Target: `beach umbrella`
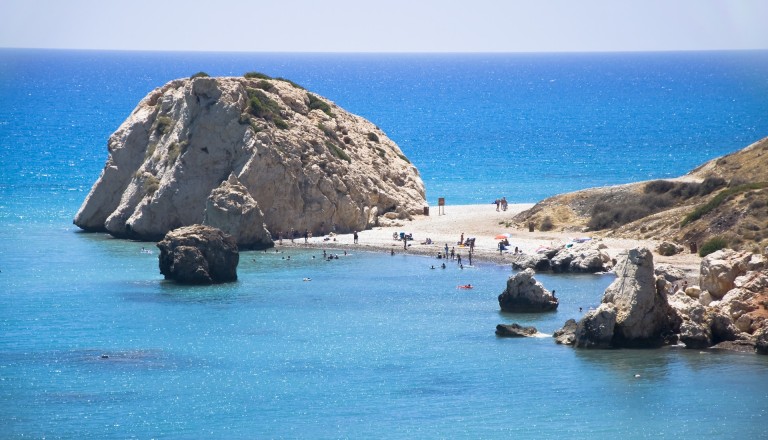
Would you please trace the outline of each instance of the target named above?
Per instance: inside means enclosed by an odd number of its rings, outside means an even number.
[[[512,234],[510,233],[503,233],[495,236],[495,239],[501,239],[510,238]]]

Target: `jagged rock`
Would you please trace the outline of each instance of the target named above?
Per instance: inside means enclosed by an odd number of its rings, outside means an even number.
[[[577,322],[573,319],[569,319],[562,328],[554,332],[553,336],[557,344],[569,345],[573,345],[575,342],[575,335],[577,327]]]
[[[732,319],[724,313],[715,310],[711,310],[708,319],[710,323],[710,327],[712,334],[712,342],[715,344],[725,341],[732,341],[740,339],[741,332],[739,330],[735,325]]]
[[[734,288],[724,295],[722,299],[714,304],[709,304],[712,306],[717,308],[733,320],[737,320],[746,313],[759,309],[758,305],[753,302],[754,293],[748,290],[740,288]]]
[[[658,246],[657,251],[660,255],[665,256],[671,256],[675,255],[684,251],[685,249],[684,247],[674,243],[665,241]]]
[[[715,349],[725,350],[743,353],[754,353],[756,348],[754,340],[745,339],[747,340],[743,340],[727,341],[721,342],[709,348]]]
[[[533,278],[535,272],[531,269],[526,269],[525,271],[517,273],[508,279],[506,289],[499,295],[498,299],[501,310],[505,312],[546,312],[556,310],[558,305],[558,301],[551,292],[544,288],[542,284]]]
[[[683,320],[683,321],[680,327],[679,340],[685,344],[686,348],[693,349],[698,349],[710,347],[712,344],[712,335],[709,325],[701,324],[688,320]]]
[[[696,298],[697,299],[699,298],[702,292],[700,287],[698,286],[688,286],[684,291],[685,294],[692,298]]]
[[[234,237],[239,248],[264,249],[274,245],[271,235],[264,224],[263,214],[257,203],[251,196],[247,189],[240,183],[234,174],[230,174],[229,178],[213,190],[208,198],[205,210],[203,224],[213,226]]]
[[[612,304],[603,303],[597,309],[588,311],[582,319],[578,322],[574,336],[574,347],[581,348],[608,348],[612,346],[617,315],[617,308]]]
[[[755,349],[758,354],[768,355],[768,327],[765,327],[754,333],[755,339]]]
[[[377,222],[377,216],[392,215],[402,220],[421,213],[426,204],[423,181],[397,145],[372,123],[286,81],[228,77],[174,80],[148,94],[108,141],[109,155],[104,170],[73,220],[76,225],[88,231],[105,231],[115,236],[146,240],[160,239],[169,231],[181,226],[202,223],[210,194],[233,174],[261,209],[267,229],[274,233],[308,230],[316,235],[361,230]]]
[[[606,250],[608,246],[598,241],[590,241],[583,243],[577,243],[571,246],[563,246],[550,260],[550,265],[552,270],[557,273],[571,272],[580,273],[590,273],[603,272],[611,269],[612,263],[610,256]]]
[[[662,344],[665,337],[675,331],[680,325],[678,316],[668,303],[663,278],[657,279],[654,274],[653,255],[647,248],[636,248],[630,250],[620,258],[615,268],[617,279],[606,289],[601,303],[614,304],[617,310],[616,322],[613,346],[650,346]]]
[[[237,281],[237,267],[239,260],[239,252],[234,238],[211,226],[199,225],[193,225],[176,229],[167,233],[163,240],[156,244],[160,250],[159,263],[160,271],[165,277],[183,284],[207,284]]]
[[[606,250],[606,245],[598,241],[590,241],[583,243],[577,243],[569,245],[563,245],[532,254],[511,254],[511,262],[513,269],[518,270],[533,269],[538,272],[551,270],[557,273],[592,273],[608,271],[612,266],[612,261]]]
[[[514,270],[521,270],[532,269],[537,272],[547,271],[551,269],[549,258],[544,254],[527,254],[519,253],[511,255],[511,265]]]
[[[529,337],[534,335],[538,332],[536,328],[531,326],[527,327],[521,326],[516,323],[508,325],[502,324],[498,324],[496,328],[495,335],[502,337]]]
[[[655,266],[654,272],[656,276],[661,276],[670,283],[677,283],[683,280],[685,280],[686,276],[684,271],[678,268],[673,267],[669,264],[659,264]]]
[[[745,274],[749,268],[749,264],[752,257],[752,253],[745,251],[736,251],[729,249],[722,249],[706,256],[702,259],[700,269],[700,285],[702,289],[708,291],[711,296],[715,299],[719,299],[735,286],[734,282],[737,277]]]

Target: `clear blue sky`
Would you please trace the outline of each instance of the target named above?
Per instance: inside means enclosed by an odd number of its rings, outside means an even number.
[[[424,0],[381,0],[376,2],[361,0],[208,0],[201,2],[189,0],[0,0],[0,47],[142,50],[351,52],[481,52],[616,51],[768,49],[768,0]]]

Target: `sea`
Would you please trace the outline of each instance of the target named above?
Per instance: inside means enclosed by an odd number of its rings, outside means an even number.
[[[512,203],[532,203],[554,194],[598,186],[680,176],[706,161],[736,151],[768,135],[768,55],[767,51],[543,54],[339,54],[130,52],[0,49],[0,439],[39,439],[241,439],[503,439],[768,438],[768,356],[675,347],[647,350],[577,350],[555,344],[549,334],[598,304],[613,275],[536,275],[561,300],[557,312],[541,314],[500,313],[497,298],[513,271],[507,266],[487,263],[433,270],[430,257],[356,251],[327,262],[321,248],[242,251],[236,283],[202,287],[180,287],[162,279],[155,244],[120,240],[101,233],[82,233],[71,221],[107,161],[107,140],[147,93],[169,81],[202,71],[214,76],[238,76],[250,71],[287,78],[374,122],[397,143],[423,176],[429,204],[485,204],[503,196]],[[515,322],[536,327],[545,336],[522,339],[497,338],[494,327]]]

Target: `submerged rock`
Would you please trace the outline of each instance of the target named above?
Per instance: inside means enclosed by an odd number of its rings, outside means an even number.
[[[538,332],[536,328],[531,326],[521,326],[516,323],[507,325],[503,324],[498,324],[496,328],[495,335],[502,337],[529,337],[534,335]]]
[[[531,268],[518,273],[508,278],[506,289],[498,297],[499,304],[502,311],[507,312],[544,312],[553,311],[557,309],[559,303],[552,293],[545,289],[541,283],[534,279],[534,272]]]
[[[159,262],[160,272],[168,279],[184,284],[207,284],[237,281],[237,266],[239,262],[239,253],[234,238],[213,227],[202,225],[193,225],[176,229],[167,233],[164,239],[156,245],[160,250]]]

